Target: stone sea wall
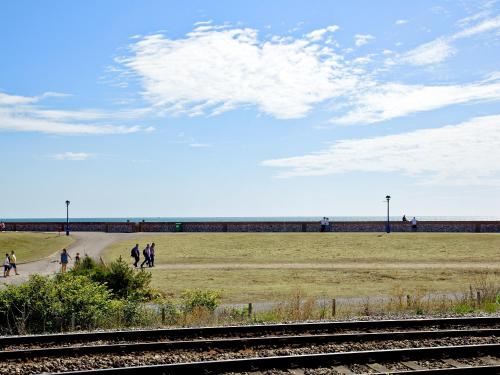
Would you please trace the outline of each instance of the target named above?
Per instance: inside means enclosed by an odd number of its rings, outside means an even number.
[[[319,222],[307,222],[187,222],[179,224],[172,222],[70,222],[70,231],[92,231],[116,233],[149,232],[174,232],[178,231],[187,232],[319,232],[321,228]],[[417,232],[458,232],[481,233],[500,233],[500,221],[419,221],[417,228]],[[350,221],[352,222],[332,222],[331,227],[331,232],[385,232],[386,222],[379,221],[361,222]],[[65,231],[65,223],[55,222],[6,222],[6,231],[37,231],[50,232]],[[412,232],[411,223],[391,222],[391,232]]]

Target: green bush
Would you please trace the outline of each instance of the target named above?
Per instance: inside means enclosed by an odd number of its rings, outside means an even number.
[[[72,328],[73,324],[83,329],[91,328],[104,316],[111,305],[111,295],[105,286],[97,283],[84,276],[78,276],[67,274],[53,278],[36,275],[31,277],[27,282],[20,285],[12,285],[0,291],[0,321],[4,322],[1,327],[7,333],[13,334],[36,333],[51,331],[68,330]]]
[[[187,313],[192,311],[197,308],[203,308],[211,312],[215,311],[215,309],[219,306],[221,298],[220,292],[216,291],[196,289],[194,290],[187,290],[183,292],[181,296],[182,300],[182,310]]]
[[[151,273],[142,270],[138,272],[134,271],[121,257],[117,260],[112,262],[109,266],[102,264],[98,264],[91,258],[86,256],[79,265],[73,268],[70,272],[76,275],[84,275],[96,282],[105,284],[109,289],[115,298],[140,300],[148,300],[152,298],[153,294],[150,287],[151,277]]]

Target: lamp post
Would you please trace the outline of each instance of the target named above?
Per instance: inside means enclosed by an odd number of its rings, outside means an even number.
[[[65,202],[67,210],[66,231],[66,235],[69,236],[69,206],[70,202],[71,201],[67,200]]]
[[[388,194],[386,197],[387,203],[387,217],[386,232],[389,233],[390,233],[390,203],[389,205],[390,199],[391,198]]]

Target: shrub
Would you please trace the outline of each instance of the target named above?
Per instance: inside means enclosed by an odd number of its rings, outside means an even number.
[[[71,328],[73,322],[81,328],[91,328],[107,311],[111,304],[110,293],[106,287],[95,282],[84,276],[78,276],[67,274],[53,278],[36,275],[31,277],[27,282],[20,285],[12,285],[0,291],[0,321],[4,322],[3,329],[12,334],[35,333],[60,330],[67,330]]]
[[[187,290],[183,292],[181,296],[182,300],[182,310],[185,312],[191,312],[197,308],[203,308],[211,312],[215,311],[215,309],[219,306],[221,298],[221,293],[217,291],[194,289],[196,290]]]
[[[142,270],[140,272],[136,272],[128,266],[128,265],[121,257],[117,260],[112,262],[109,266],[102,264],[98,264],[91,258],[86,256],[78,266],[74,267],[70,272],[76,275],[84,275],[89,277],[94,281],[105,284],[109,288],[114,298],[141,300],[148,300],[152,298],[152,291],[150,287],[151,278],[151,274]]]

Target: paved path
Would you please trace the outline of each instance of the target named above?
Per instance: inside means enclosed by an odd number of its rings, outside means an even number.
[[[78,251],[82,257],[86,254],[92,257],[97,258],[101,255],[102,251],[107,247],[116,242],[124,240],[135,235],[134,233],[113,233],[91,232],[73,232],[71,237],[75,238],[75,242],[68,247],[69,254],[73,258]],[[0,277],[0,284],[19,283],[27,280],[29,275],[37,273],[45,275],[50,274],[54,274],[60,270],[60,266],[59,262],[60,256],[59,250],[49,257],[36,261],[30,262],[23,264],[18,264],[18,268],[20,275],[16,276],[12,269],[10,277],[6,278]],[[70,267],[73,261],[70,260]]]
[[[500,269],[500,262],[495,262],[484,263],[480,262],[434,262],[430,263],[420,262],[408,262],[404,263],[400,262],[341,262],[337,263],[192,263],[161,264],[155,265],[154,269],[184,270],[211,269],[320,269],[324,270],[335,269],[444,269]]]

